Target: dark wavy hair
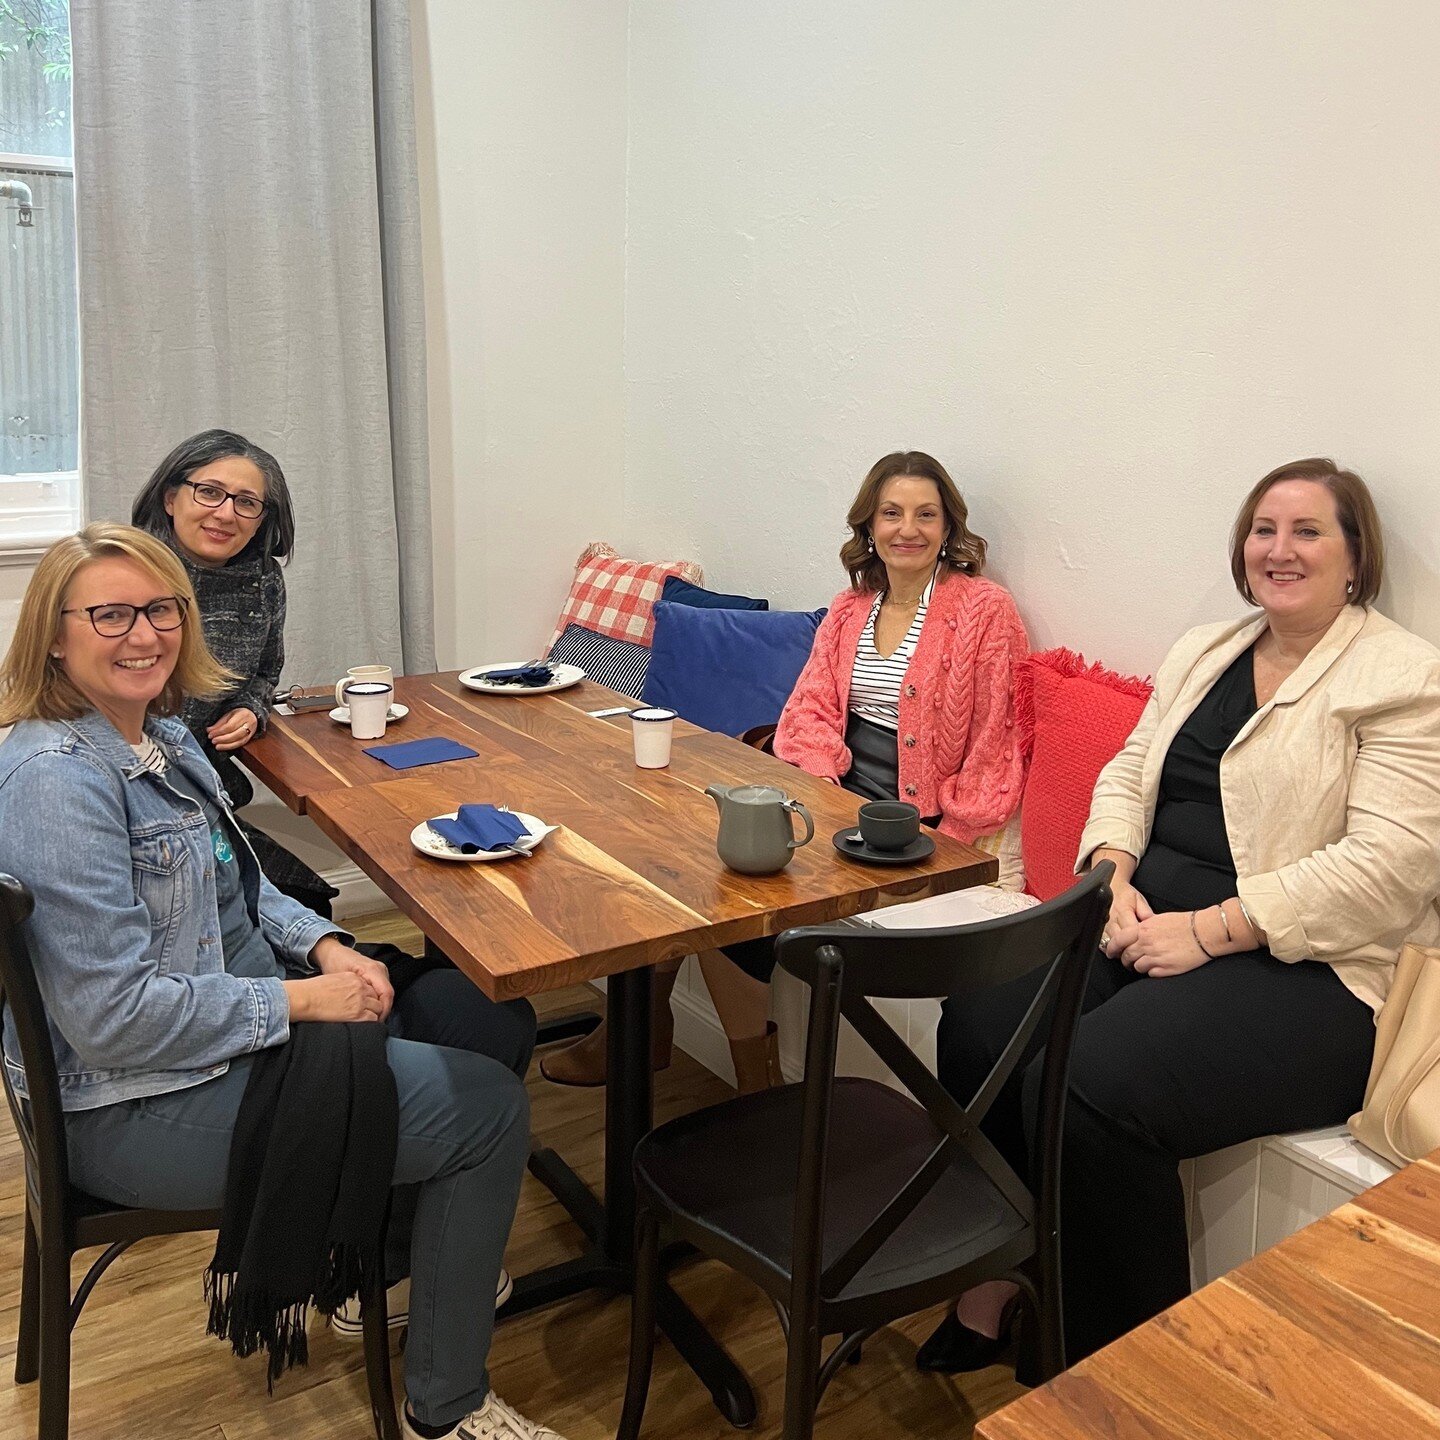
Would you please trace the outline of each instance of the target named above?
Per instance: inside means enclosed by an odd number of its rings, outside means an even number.
[[[1265,494],[1276,484],[1290,479],[1318,482],[1330,492],[1355,570],[1354,588],[1346,599],[1350,605],[1369,605],[1377,598],[1383,581],[1384,565],[1383,532],[1376,507],[1365,481],[1355,472],[1339,468],[1330,458],[1317,457],[1290,462],[1273,470],[1256,483],[1244,501],[1232,529],[1230,549],[1231,573],[1237,589],[1247,604],[1256,604],[1246,577],[1244,549],[1259,506]]]
[[[254,463],[264,477],[266,509],[257,531],[240,554],[258,553],[278,561],[286,560],[294,547],[295,521],[288,485],[278,461],[269,453],[238,434],[219,428],[203,431],[181,442],[164,458],[138,494],[132,506],[132,524],[164,540],[173,540],[173,524],[164,503],[192,474],[217,460],[240,457]]]
[[[871,525],[884,485],[893,478],[904,476],[930,480],[938,489],[947,524],[943,565],[970,576],[983,574],[987,542],[968,527],[968,509],[957,487],[940,462],[924,452],[894,452],[877,461],[865,478],[846,516],[853,535],[841,548],[840,557],[855,591],[878,591],[885,588],[887,580],[884,562],[870,549]]]

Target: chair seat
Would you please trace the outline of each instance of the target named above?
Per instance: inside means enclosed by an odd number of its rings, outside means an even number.
[[[770,1292],[780,1295],[789,1284],[798,1151],[804,1086],[792,1085],[733,1100],[679,1118],[650,1132],[634,1155],[638,1183],[661,1196],[684,1237],[709,1249],[696,1235],[714,1236],[726,1259]],[[822,1259],[827,1267],[847,1250],[935,1147],[942,1134],[920,1105],[889,1087],[860,1077],[835,1079]],[[1031,1231],[1030,1218],[1016,1209],[972,1160],[959,1152],[921,1203],[830,1303],[840,1305],[947,1276],[979,1258],[1024,1241]]]
[[[70,1211],[75,1227],[75,1242],[78,1248],[163,1235],[183,1234],[220,1228],[220,1210],[186,1211],[129,1207],[93,1196],[72,1186],[70,1193]]]

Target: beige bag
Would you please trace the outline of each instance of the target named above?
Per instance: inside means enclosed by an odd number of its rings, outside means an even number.
[[[1362,1110],[1349,1119],[1349,1129],[1361,1143],[1394,1165],[1405,1165],[1440,1148],[1440,950],[1406,943],[1399,956],[1392,986],[1377,1019],[1375,1051]]]

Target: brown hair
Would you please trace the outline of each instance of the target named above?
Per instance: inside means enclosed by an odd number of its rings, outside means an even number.
[[[855,591],[880,591],[887,584],[885,565],[870,547],[870,528],[884,485],[893,478],[904,476],[930,480],[937,488],[948,526],[942,563],[965,574],[979,575],[983,572],[987,542],[968,528],[968,508],[950,476],[938,461],[924,452],[895,452],[882,458],[870,469],[847,513],[847,521],[853,534],[841,548],[840,557]]]
[[[1248,604],[1256,604],[1245,574],[1244,548],[1262,498],[1275,484],[1289,480],[1309,480],[1322,485],[1331,493],[1355,572],[1353,589],[1347,596],[1347,603],[1366,606],[1377,598],[1383,580],[1384,558],[1383,536],[1379,517],[1368,487],[1357,473],[1339,468],[1331,458],[1312,458],[1290,462],[1269,472],[1250,490],[1237,516],[1230,538],[1231,573],[1238,591]]]
[[[236,676],[222,667],[207,648],[192,585],[180,561],[163,542],[136,528],[109,522],[98,522],[54,543],[41,558],[26,589],[12,643],[0,667],[0,726],[12,725],[24,719],[75,719],[94,708],[68,679],[62,664],[50,654],[62,622],[62,608],[75,577],[94,561],[114,557],[130,560],[152,577],[163,591],[189,603],[175,668],[164,689],[150,707],[154,713],[176,714],[187,697],[206,698],[222,694]]]

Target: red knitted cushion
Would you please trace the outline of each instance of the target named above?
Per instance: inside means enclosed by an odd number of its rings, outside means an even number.
[[[1115,673],[1068,650],[1059,648],[1029,656],[1021,669],[1019,696],[1022,718],[1033,738],[1033,751],[1021,812],[1021,843],[1027,889],[1043,901],[1060,894],[1074,883],[1074,867],[1096,780],[1102,768],[1120,750],[1138,720],[1153,687],[1148,680]]]

